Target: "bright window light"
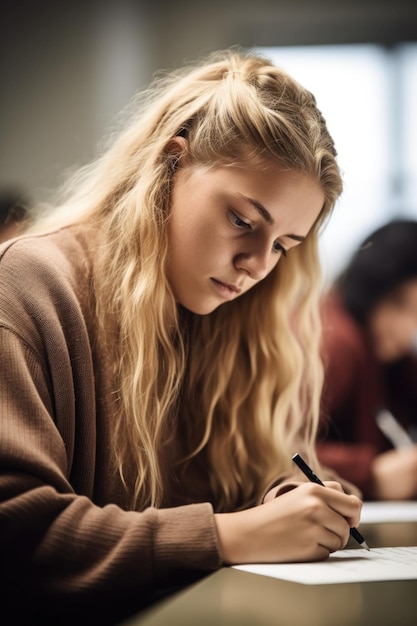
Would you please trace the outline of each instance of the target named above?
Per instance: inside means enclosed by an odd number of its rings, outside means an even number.
[[[408,44],[401,47],[401,52],[402,88],[401,99],[403,106],[404,127],[405,131],[403,135],[403,155],[402,166],[404,174],[405,202],[408,212],[415,217],[417,214],[417,44]]]

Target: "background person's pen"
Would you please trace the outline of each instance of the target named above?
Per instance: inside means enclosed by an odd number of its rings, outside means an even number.
[[[320,479],[313,471],[300,455],[297,452],[292,458],[299,468],[310,481],[321,485],[325,486],[323,482]],[[350,534],[364,549],[371,550],[363,537],[358,530],[353,526],[350,530]]]
[[[413,446],[415,443],[410,435],[395,418],[389,410],[385,409],[381,409],[376,416],[376,421],[378,426],[396,449],[401,449]]]

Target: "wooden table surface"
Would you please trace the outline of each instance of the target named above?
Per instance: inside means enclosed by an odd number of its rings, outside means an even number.
[[[122,626],[417,626],[417,580],[368,582],[324,585],[305,585],[253,574],[231,568],[225,567],[195,583],[125,622]],[[417,546],[417,522],[392,522],[394,523],[361,524],[360,529],[370,547]],[[347,548],[351,549],[357,547],[356,541],[350,540]]]

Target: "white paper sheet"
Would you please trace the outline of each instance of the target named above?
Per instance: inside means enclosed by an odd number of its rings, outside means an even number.
[[[361,523],[405,522],[412,521],[417,521],[417,501],[382,501],[380,502],[364,502],[363,505],[361,515]]]
[[[257,574],[305,584],[327,584],[371,581],[417,579],[417,547],[411,547],[395,547],[373,548],[369,551],[362,549],[341,550],[331,554],[326,561],[310,563],[264,564],[237,565],[233,568]]]

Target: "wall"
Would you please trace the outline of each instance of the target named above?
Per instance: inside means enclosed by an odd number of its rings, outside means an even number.
[[[85,0],[81,2],[63,2],[47,0],[3,0],[0,45],[0,188],[11,185],[20,188],[34,200],[46,198],[62,179],[65,171],[91,159],[102,136],[108,129],[117,113],[135,92],[147,84],[156,70],[177,66],[208,51],[237,44],[245,47],[260,46],[378,41],[390,46],[397,41],[417,40],[417,3],[411,1],[371,0],[211,0],[207,2],[196,0],[113,0]]]

